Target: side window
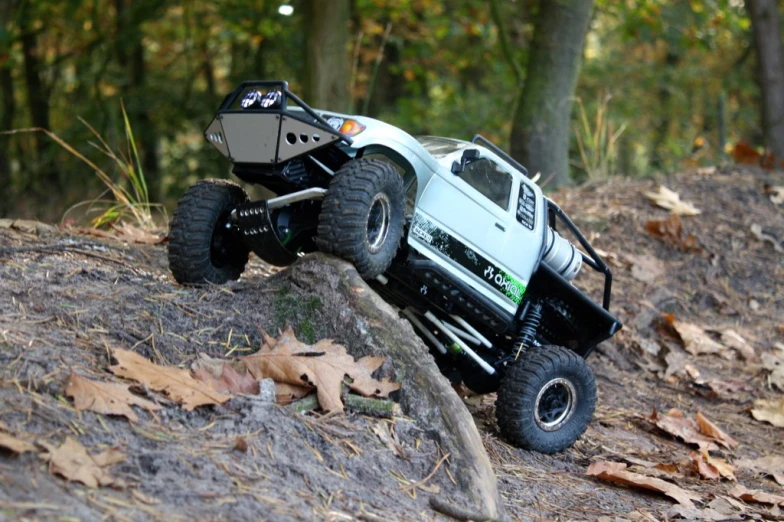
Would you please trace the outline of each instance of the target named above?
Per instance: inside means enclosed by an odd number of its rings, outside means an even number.
[[[479,158],[467,164],[464,171],[460,174],[460,178],[504,210],[508,209],[509,202],[512,183],[512,176],[498,165],[486,158]]]

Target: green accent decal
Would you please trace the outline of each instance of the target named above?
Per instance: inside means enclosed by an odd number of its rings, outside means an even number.
[[[519,305],[526,290],[526,286],[510,274],[508,274],[501,269],[498,273],[502,276],[503,280],[502,286],[504,287],[506,297],[513,301],[514,303]]]

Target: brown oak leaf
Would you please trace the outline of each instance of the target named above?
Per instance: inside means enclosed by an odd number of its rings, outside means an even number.
[[[742,469],[747,469],[759,474],[770,475],[779,485],[784,486],[784,456],[778,455],[769,455],[755,459],[743,459],[736,461],[737,466]]]
[[[751,410],[751,413],[754,418],[759,421],[767,422],[777,427],[784,427],[784,398],[778,399],[758,399],[754,401],[754,406]]]
[[[671,409],[666,415],[661,415],[655,409],[650,419],[657,427],[689,444],[696,444],[700,449],[711,450],[717,450],[718,446],[714,442],[714,440],[701,433],[697,424],[694,420],[686,418],[681,410]]]
[[[586,472],[587,476],[593,476],[607,481],[641,488],[663,493],[681,504],[693,507],[693,501],[697,500],[701,500],[701,496],[696,493],[686,490],[672,483],[658,478],[645,476],[626,470],[627,465],[624,463],[601,461],[603,462],[595,462],[590,465]]]
[[[35,451],[36,449],[35,445],[29,442],[22,440],[0,430],[0,447],[4,448],[12,452],[21,454],[22,453],[30,451]]]
[[[194,378],[206,382],[214,389],[219,392],[235,394],[241,393],[255,395],[259,394],[259,383],[243,366],[242,373],[238,372],[230,363],[224,363],[221,368],[221,373],[216,377],[206,369],[202,368],[198,368],[193,371]]]
[[[231,396],[214,390],[210,387],[205,387],[202,382],[193,378],[188,370],[158,365],[131,351],[120,349],[114,349],[112,353],[119,363],[109,368],[115,375],[140,382],[154,390],[166,393],[173,401],[182,404],[183,408],[189,411],[201,405],[217,405],[226,402]]]
[[[697,239],[692,233],[685,234],[682,221],[678,214],[671,214],[666,220],[650,220],[646,222],[645,228],[648,234],[686,250],[700,250],[697,243]]]
[[[738,446],[738,442],[725,433],[700,412],[696,413],[696,422],[700,432],[704,435],[713,439],[720,444],[729,449],[733,449]]]
[[[776,495],[758,490],[749,490],[742,485],[738,484],[729,491],[729,494],[736,498],[749,502],[752,502],[768,504],[784,506],[784,496]]]
[[[345,376],[349,377],[347,384],[353,390],[365,396],[387,397],[390,392],[400,389],[400,383],[394,383],[387,380],[381,381],[372,378],[369,368],[376,368],[381,365],[377,359],[370,359],[358,364],[343,346],[335,344],[330,340],[322,340],[313,345],[307,345],[297,340],[291,327],[289,325],[281,334],[278,339],[273,339],[264,333],[265,343],[259,352],[241,359],[255,379],[271,378],[277,382],[316,388],[319,404],[324,411],[343,411],[343,405],[340,397]]]
[[[70,481],[80,482],[89,487],[94,488],[116,484],[117,482],[105,468],[125,460],[125,456],[116,449],[110,449],[94,456],[89,455],[85,447],[75,439],[68,437],[62,445],[56,447],[44,442],[40,442],[49,451],[40,457],[49,462],[49,469],[51,473],[59,475]]]
[[[723,345],[713,340],[702,327],[690,323],[674,320],[671,325],[682,341],[684,348],[690,353],[694,355],[709,354],[718,354],[723,352],[727,349]]]
[[[129,385],[94,381],[80,376],[72,371],[65,390],[66,394],[74,399],[74,405],[76,409],[81,411],[86,410],[102,414],[117,415],[124,416],[135,423],[139,419],[131,407],[133,405],[145,408],[149,411],[161,410],[160,406],[152,402],[137,396],[129,391]]]

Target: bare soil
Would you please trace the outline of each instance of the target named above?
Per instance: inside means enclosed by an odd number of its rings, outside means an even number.
[[[405,489],[403,483],[428,477],[442,454],[435,435],[411,419],[380,420],[353,414],[327,416],[295,414],[284,408],[240,396],[221,408],[200,408],[190,413],[148,392],[165,408],[154,415],[138,409],[139,423],[75,410],[63,391],[70,371],[105,381],[116,380],[107,371],[109,347],[132,349],[162,364],[188,366],[200,351],[214,356],[247,354],[259,347],[262,329],[272,333],[289,322],[305,342],[328,337],[345,344],[358,343],[355,333],[336,328],[338,310],[329,309],[255,258],[241,280],[222,287],[182,288],[168,274],[165,246],[129,245],[43,226],[0,226],[0,424],[26,440],[59,444],[67,435],[76,438],[92,452],[117,446],[128,458],[111,472],[126,483],[122,489],[90,489],[52,475],[37,454],[0,452],[0,519],[41,519],[358,520],[446,520],[427,506],[431,495],[461,504],[455,478],[462,472],[445,462],[420,489]],[[673,502],[664,496],[609,484],[584,476],[589,464],[598,460],[679,463],[694,449],[656,429],[647,417],[676,406],[692,417],[699,410],[741,444],[734,452],[716,453],[730,460],[784,454],[784,430],[754,420],[748,412],[755,399],[783,396],[770,386],[759,361],[686,353],[661,319],[663,313],[719,331],[731,327],[750,342],[759,356],[784,340],[784,255],[750,231],[755,224],[776,240],[784,243],[784,208],[765,195],[763,184],[784,185],[784,177],[753,170],[722,169],[707,174],[687,173],[654,182],[618,180],[561,191],[552,195],[610,261],[615,274],[613,308],[626,327],[589,358],[600,388],[595,422],[573,449],[550,457],[513,448],[500,440],[494,420],[494,396],[465,396],[492,461],[507,514],[515,520],[594,520],[604,517],[638,520],[671,519]],[[685,250],[647,234],[644,223],[668,216],[641,196],[660,181],[702,211],[702,215],[682,218],[686,232],[695,234],[700,250]],[[679,472],[668,478],[711,499],[726,494],[733,482],[701,480],[695,473]],[[631,275],[638,256],[656,257],[666,269],[648,283]],[[739,469],[738,482],[784,496],[784,489],[769,479]],[[709,382],[742,383],[740,391],[716,394]],[[586,275],[579,282],[598,298],[602,279]],[[761,506],[749,506],[746,516],[775,518],[780,515]],[[397,443],[384,443],[377,432],[394,433]]]

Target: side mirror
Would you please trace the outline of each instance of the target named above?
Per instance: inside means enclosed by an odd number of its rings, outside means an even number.
[[[479,151],[476,149],[465,149],[463,153],[460,161],[454,161],[451,167],[451,172],[456,175],[457,175],[464,171],[466,164],[470,162],[479,158]]]

